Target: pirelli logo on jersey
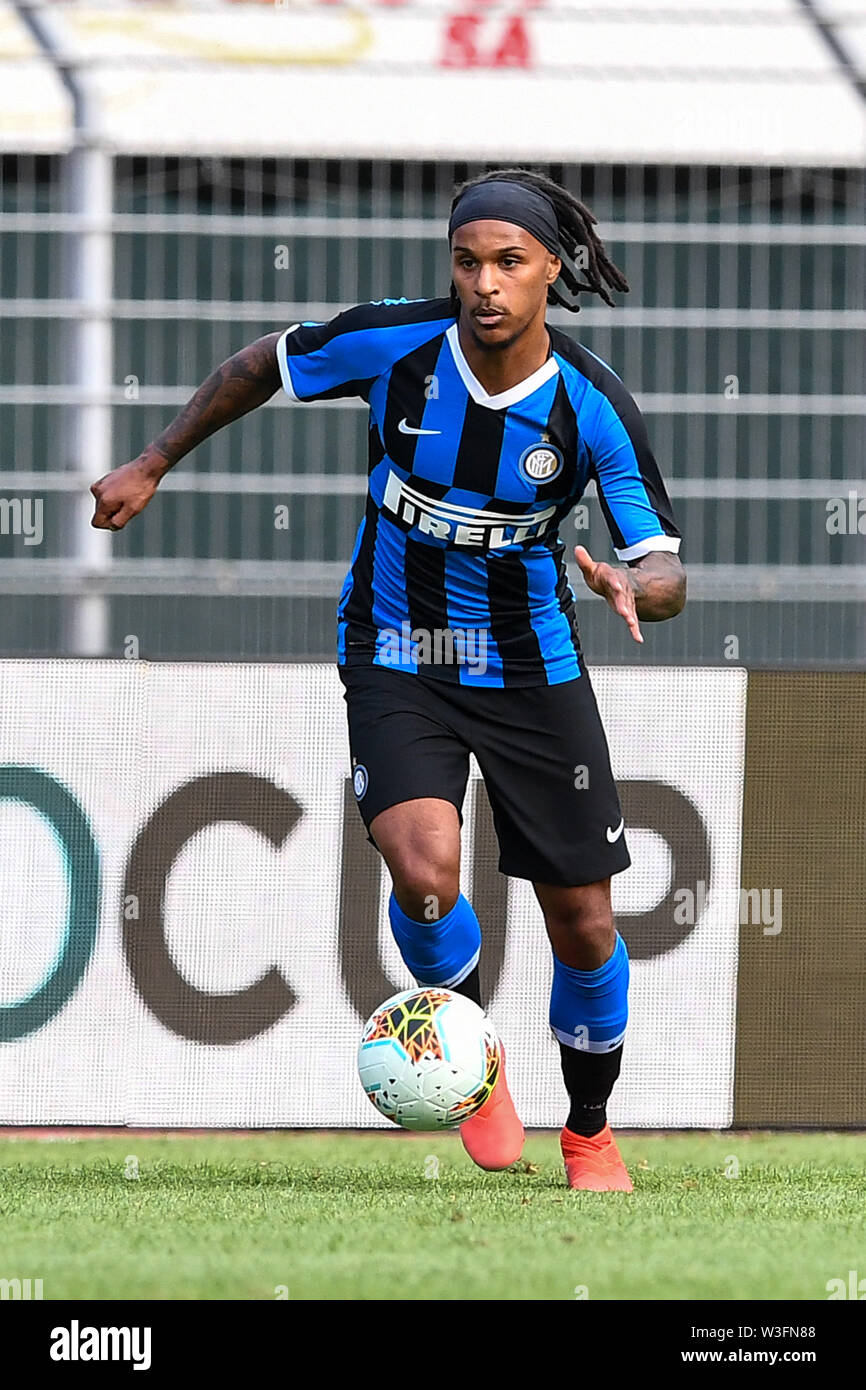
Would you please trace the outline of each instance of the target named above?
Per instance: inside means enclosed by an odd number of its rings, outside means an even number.
[[[530,513],[481,511],[454,503],[429,497],[391,470],[386,484],[382,507],[406,526],[416,526],[421,532],[460,547],[488,550],[539,538],[555,524],[556,505],[549,505]]]

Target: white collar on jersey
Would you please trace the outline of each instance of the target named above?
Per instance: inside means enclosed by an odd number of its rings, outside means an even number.
[[[559,371],[559,366],[553,354],[530,376],[507,390],[493,395],[489,394],[475,376],[464,355],[459,342],[457,322],[447,329],[446,335],[457,369],[466,388],[475,403],[493,409],[505,408],[515,404],[529,396],[551,377]]]

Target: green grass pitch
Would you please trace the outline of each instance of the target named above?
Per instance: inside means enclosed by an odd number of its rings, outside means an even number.
[[[521,1165],[505,1174],[484,1174],[471,1164],[455,1135],[409,1136],[396,1133],[277,1133],[157,1137],[130,1132],[117,1137],[43,1140],[0,1136],[0,1278],[41,1278],[46,1299],[480,1299],[484,1300],[663,1299],[826,1299],[828,1280],[866,1274],[866,1134],[626,1134],[619,1141],[635,1185],[634,1195],[567,1192],[555,1134],[530,1133]]]

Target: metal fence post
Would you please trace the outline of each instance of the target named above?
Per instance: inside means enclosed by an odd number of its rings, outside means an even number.
[[[81,476],[71,511],[73,552],[78,573],[94,581],[93,592],[86,589],[68,600],[64,626],[64,644],[69,655],[100,656],[109,651],[110,605],[99,580],[111,566],[112,533],[91,527],[94,502],[88,486],[112,467],[112,424],[109,398],[113,373],[113,327],[110,307],[113,293],[113,244],[111,221],[113,210],[113,158],[101,145],[92,127],[87,124],[76,132],[76,143],[68,156],[68,210],[80,216],[85,224],[74,236],[70,261],[70,297],[80,305],[80,316],[72,322],[71,380],[80,392],[68,454],[69,466]]]
[[[111,535],[90,526],[93,504],[89,484],[111,468],[111,391],[113,372],[113,340],[111,308],[113,293],[113,253],[111,219],[113,212],[113,159],[102,143],[94,98],[65,47],[56,10],[41,4],[16,0],[16,10],[70,95],[73,112],[73,141],[66,161],[66,210],[81,218],[83,225],[69,234],[68,293],[80,306],[80,313],[70,321],[68,371],[70,384],[78,388],[78,398],[72,409],[66,465],[79,474],[80,484],[73,496],[70,555],[79,575],[95,580],[93,592],[84,591],[67,599],[62,640],[67,655],[100,656],[109,651],[109,601],[98,580],[111,566]]]

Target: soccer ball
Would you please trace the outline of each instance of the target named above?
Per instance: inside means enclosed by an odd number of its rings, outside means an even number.
[[[358,1070],[365,1092],[382,1115],[409,1130],[432,1131],[459,1125],[477,1112],[492,1093],[501,1069],[501,1051],[497,1036],[485,1013],[471,1000],[442,987],[426,987],[399,993],[379,1006],[364,1027],[358,1053]]]

